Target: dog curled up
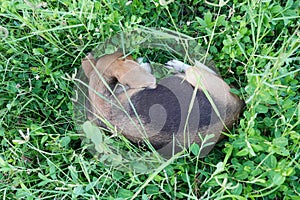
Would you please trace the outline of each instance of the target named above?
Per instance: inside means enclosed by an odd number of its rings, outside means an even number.
[[[89,95],[90,112],[88,119],[95,122],[98,126],[103,126],[103,121],[109,121],[121,133],[128,139],[134,143],[139,144],[147,139],[158,152],[167,157],[169,157],[194,143],[202,145],[200,156],[202,157],[208,154],[216,143],[222,138],[222,132],[230,129],[238,117],[244,104],[236,95],[230,92],[230,87],[217,75],[211,70],[203,65],[197,67],[188,65],[176,60],[169,61],[166,65],[167,68],[171,68],[179,72],[175,75],[164,78],[157,83],[154,76],[129,56],[125,57],[122,52],[115,52],[115,53],[103,56],[98,59],[94,58],[92,54],[88,54],[86,58],[82,60],[82,67],[89,81]]]

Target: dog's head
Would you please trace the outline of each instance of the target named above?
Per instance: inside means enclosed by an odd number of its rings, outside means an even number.
[[[89,79],[93,76],[93,77],[102,76],[108,81],[111,79],[117,79],[117,82],[132,89],[141,88],[156,88],[156,80],[154,76],[146,70],[133,60],[131,56],[124,57],[122,52],[117,52],[115,53],[106,55],[96,60],[90,52],[82,62],[82,66],[84,71],[86,75]]]

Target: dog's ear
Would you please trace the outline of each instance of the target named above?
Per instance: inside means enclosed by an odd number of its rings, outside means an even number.
[[[91,77],[90,76],[90,73],[93,71],[96,64],[96,60],[95,59],[91,53],[87,53],[89,54],[82,60],[82,67],[87,78]]]
[[[114,63],[113,68],[114,66],[114,75],[118,80],[121,84],[127,85],[131,88],[147,88],[145,87],[151,88],[155,88],[156,86],[156,78],[150,73],[142,67],[136,62],[132,60],[126,58],[125,60],[119,60],[118,63]]]
[[[151,88],[155,88],[156,84],[156,80],[154,76],[142,67],[136,62],[132,60],[132,56],[126,56],[126,58],[122,58],[123,54],[122,52],[114,52],[116,53],[106,55],[101,57],[96,61],[90,53],[82,63],[83,68],[87,77],[90,77],[90,74],[94,69],[92,64],[96,64],[96,69],[99,70],[99,73],[104,75],[107,79],[113,78],[117,78],[118,82],[124,85],[128,85],[131,88],[144,88],[148,87]]]

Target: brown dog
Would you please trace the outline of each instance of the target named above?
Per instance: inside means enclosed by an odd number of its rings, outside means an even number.
[[[202,145],[201,152],[201,156],[207,155],[214,145],[221,137],[221,132],[229,129],[238,117],[244,103],[235,95],[230,92],[230,88],[221,78],[204,66],[200,67],[192,67],[175,60],[168,62],[166,67],[186,72],[183,74],[179,74],[162,79],[157,85],[154,76],[142,67],[130,57],[124,57],[122,52],[117,52],[113,54],[106,55],[97,60],[90,53],[82,62],[82,66],[86,75],[89,80],[89,95],[92,115],[89,115],[89,119],[94,121],[98,119],[103,122],[109,121],[114,126],[126,137],[135,143],[139,143],[143,141],[147,138],[156,150],[164,155],[170,156],[179,151],[190,146],[191,143],[195,142]]]

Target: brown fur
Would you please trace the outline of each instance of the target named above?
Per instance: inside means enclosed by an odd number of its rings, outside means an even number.
[[[92,106],[91,111],[95,117],[89,117],[90,120],[97,118],[109,120],[125,137],[136,143],[142,142],[144,138],[148,138],[151,143],[155,146],[165,141],[170,141],[163,147],[158,150],[163,154],[169,156],[173,153],[173,148],[175,148],[175,153],[181,150],[180,145],[174,145],[169,135],[158,134],[151,124],[145,123],[136,116],[129,115],[128,112],[131,108],[131,104],[129,100],[133,95],[137,95],[146,88],[153,88],[153,92],[156,85],[155,77],[140,66],[137,62],[133,61],[131,56],[124,58],[122,52],[117,52],[113,54],[106,55],[97,60],[90,53],[82,62],[82,66],[86,75],[89,80],[89,96]],[[198,136],[199,132],[203,138],[210,133],[215,136],[205,143],[213,142],[202,150],[201,156],[207,155],[217,141],[222,139],[221,132],[231,127],[236,120],[243,106],[243,102],[235,95],[230,92],[230,87],[219,77],[203,69],[192,67],[187,70],[185,75],[176,75],[201,91],[207,92],[211,98],[211,103],[215,105],[218,110],[212,114],[211,119],[213,123],[209,125],[196,130],[193,133],[181,131],[175,138],[181,142],[181,145],[187,146],[194,141],[201,144],[201,140]],[[118,93],[111,93],[112,89],[107,88],[108,85],[115,85],[114,81],[128,87],[126,91]],[[174,88],[175,86],[165,80],[164,84]],[[189,98],[183,101],[190,101]],[[188,142],[185,138],[189,138]],[[181,91],[177,91],[179,94]]]

